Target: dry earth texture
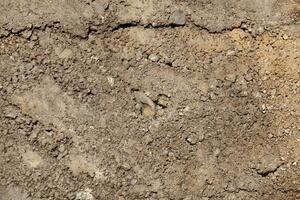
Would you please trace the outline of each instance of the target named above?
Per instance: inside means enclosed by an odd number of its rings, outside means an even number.
[[[294,0],[50,0],[0,0],[0,200],[291,200],[300,199],[300,0]]]

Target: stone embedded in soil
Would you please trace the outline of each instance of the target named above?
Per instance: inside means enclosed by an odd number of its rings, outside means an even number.
[[[157,62],[159,60],[158,56],[154,54],[150,54],[148,58],[150,58],[148,59],[154,62]]]
[[[196,134],[193,134],[189,135],[186,139],[186,140],[190,145],[194,145],[198,143],[199,142],[199,138]]]
[[[142,105],[142,114],[146,117],[153,117],[155,114],[155,105],[154,103],[145,93],[141,92],[134,92],[134,96],[136,101]]]
[[[170,17],[170,20],[172,24],[177,25],[185,25],[186,21],[186,17],[184,12],[181,10],[177,10],[175,11],[174,11]]]
[[[263,157],[259,164],[257,165],[256,169],[258,174],[262,175],[264,176],[270,174],[268,173],[273,173],[280,167],[282,163],[279,158],[270,156],[265,156],[267,157]]]

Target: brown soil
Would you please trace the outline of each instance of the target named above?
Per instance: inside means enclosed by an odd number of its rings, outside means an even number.
[[[1,0],[0,5],[0,200],[184,200],[300,200],[300,0],[147,0],[54,0],[50,1],[32,0]]]

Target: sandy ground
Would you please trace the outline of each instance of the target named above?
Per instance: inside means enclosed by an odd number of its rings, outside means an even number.
[[[300,0],[294,0],[127,0],[13,0],[0,0],[0,200],[291,200],[300,199]]]

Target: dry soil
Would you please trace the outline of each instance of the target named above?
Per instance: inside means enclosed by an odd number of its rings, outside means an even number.
[[[300,0],[294,0],[50,0],[0,0],[0,200],[291,200],[300,199]]]

